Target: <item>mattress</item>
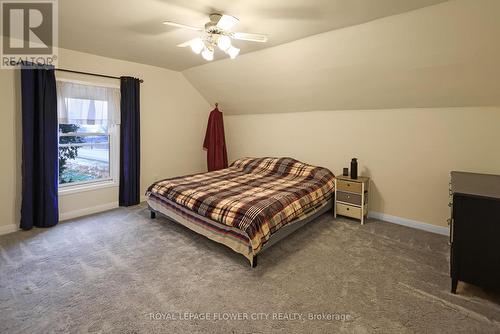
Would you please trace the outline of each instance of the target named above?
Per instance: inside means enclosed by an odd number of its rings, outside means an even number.
[[[306,164],[291,158],[244,158],[236,161],[228,168],[212,172],[195,174],[167,179],[156,182],[149,187],[146,193],[148,202],[154,210],[175,215],[190,222],[212,234],[211,238],[225,239],[218,242],[233,244],[233,249],[240,253],[257,254],[274,233],[284,226],[304,217],[326,203],[332,198],[334,190],[334,175],[327,169]],[[247,247],[246,251],[240,248]],[[189,226],[192,230],[195,226]]]

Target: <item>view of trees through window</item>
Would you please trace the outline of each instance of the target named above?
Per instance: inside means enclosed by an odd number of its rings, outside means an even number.
[[[94,181],[108,179],[110,178],[110,149],[109,134],[105,125],[59,124],[59,184]]]

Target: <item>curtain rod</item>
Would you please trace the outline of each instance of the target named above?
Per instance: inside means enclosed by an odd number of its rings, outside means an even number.
[[[120,79],[120,77],[107,75],[93,73],[89,72],[86,72],[71,70],[59,68],[55,68],[56,71],[60,71],[78,74],[81,74],[95,76],[108,78],[115,79]],[[141,79],[140,78],[139,82],[142,83],[145,81]]]

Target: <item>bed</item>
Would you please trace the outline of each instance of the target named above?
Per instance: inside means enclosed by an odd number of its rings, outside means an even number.
[[[171,178],[155,182],[147,189],[146,196],[152,218],[160,214],[212,240],[225,245],[248,259],[252,267],[256,267],[258,254],[275,243],[327,211],[333,210],[334,176],[332,172],[325,168],[309,165],[291,158],[245,158],[237,160],[228,168],[216,171]]]

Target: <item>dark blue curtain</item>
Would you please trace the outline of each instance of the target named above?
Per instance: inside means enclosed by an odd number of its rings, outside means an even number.
[[[40,227],[49,227],[58,224],[58,127],[56,85],[54,68],[27,64],[21,66],[22,114],[22,198],[20,227],[24,230],[30,230],[33,226]]]
[[[120,172],[119,195],[119,206],[129,206],[139,204],[140,200],[140,83],[139,79],[128,77],[121,77],[120,81],[121,99],[121,114],[120,137]]]

